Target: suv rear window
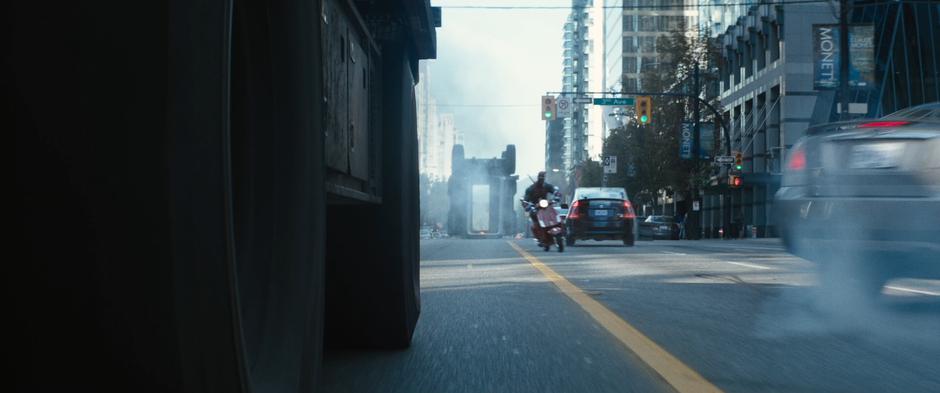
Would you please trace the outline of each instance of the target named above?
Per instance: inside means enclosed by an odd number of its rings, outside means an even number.
[[[623,194],[618,192],[587,192],[580,194],[580,199],[624,199]]]

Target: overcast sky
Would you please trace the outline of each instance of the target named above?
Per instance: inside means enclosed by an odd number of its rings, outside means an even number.
[[[522,180],[544,168],[545,122],[540,119],[539,99],[547,91],[557,91],[561,88],[562,68],[562,30],[569,11],[564,9],[546,10],[460,9],[447,7],[464,5],[477,6],[495,5],[500,6],[538,5],[543,6],[570,6],[570,0],[431,0],[433,6],[442,6],[442,27],[437,29],[437,59],[429,61],[431,90],[439,105],[438,112],[455,114],[456,127],[464,134],[466,156],[470,157],[489,158],[498,156],[507,144],[515,144],[517,151],[517,172]],[[497,107],[487,107],[478,105],[512,105]],[[520,186],[525,187],[529,181],[523,180]]]

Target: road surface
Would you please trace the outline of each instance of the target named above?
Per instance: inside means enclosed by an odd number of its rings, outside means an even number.
[[[776,240],[638,242],[636,247],[624,247],[617,242],[582,242],[563,253],[540,251],[531,240],[490,239],[486,240],[441,239],[422,242],[422,313],[411,349],[400,351],[331,351],[326,354],[323,384],[327,392],[918,392],[940,392],[940,282],[924,280],[891,280],[878,301],[833,305],[825,291],[816,286],[812,264],[786,253]]]

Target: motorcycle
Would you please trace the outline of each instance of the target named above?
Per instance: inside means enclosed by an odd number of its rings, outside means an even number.
[[[546,235],[547,242],[541,240],[539,244],[546,252],[550,250],[553,244],[558,247],[558,252],[564,252],[566,229],[564,224],[560,219],[557,212],[554,207],[555,202],[547,199],[540,199],[537,204],[523,200],[521,201],[526,211],[530,213],[535,212],[537,219],[542,230]]]

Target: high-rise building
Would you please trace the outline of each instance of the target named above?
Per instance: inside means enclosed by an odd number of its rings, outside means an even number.
[[[421,62],[419,66],[419,82],[416,87],[417,119],[418,127],[419,172],[434,179],[446,180],[451,172],[451,152],[455,144],[462,144],[463,140],[462,134],[457,130],[454,115],[449,113],[439,113],[437,101],[431,92],[431,73],[427,62]]]
[[[849,15],[849,40],[856,43],[849,52],[852,79],[847,86],[848,113],[839,113],[839,80],[825,70],[836,56],[824,56],[824,47],[837,48],[838,10],[827,3],[763,4],[752,6],[717,37],[721,49],[720,70],[720,98],[724,120],[731,130],[731,149],[743,154],[742,186],[731,191],[707,190],[703,203],[704,228],[715,236],[718,229],[737,219],[743,224],[753,226],[758,236],[776,236],[773,208],[773,197],[780,184],[784,157],[810,126],[846,118],[874,118],[915,105],[940,100],[940,63],[935,50],[940,44],[940,4],[928,2],[897,3],[868,0],[856,0]]]
[[[694,2],[698,5],[698,29],[700,35],[706,34],[711,37],[724,33],[727,28],[737,23],[738,18],[747,14],[749,5],[745,2],[728,2],[725,0],[698,0]]]
[[[564,26],[563,37],[563,67],[562,90],[573,95],[580,95],[588,91],[590,46],[589,27],[592,23],[590,8],[593,4],[592,0],[573,0],[571,11]],[[588,158],[588,132],[587,107],[583,104],[574,104],[571,116],[564,119],[564,133],[565,147],[563,155],[565,173],[569,173],[579,164]]]
[[[693,33],[698,19],[698,9],[690,6],[696,4],[699,0],[623,0],[621,59],[610,59],[621,63],[620,86],[623,92],[643,91],[641,73],[649,71],[653,71],[669,65],[660,61],[657,46],[658,40],[677,32]],[[616,84],[616,75],[608,75],[610,85]]]
[[[695,34],[699,16],[698,8],[694,6],[700,2],[713,0],[605,0],[602,8],[603,22],[603,70],[600,90],[613,93],[642,91],[642,73],[657,71],[661,66],[669,67],[661,61],[657,52],[658,39],[679,32]],[[600,117],[606,125],[604,135],[610,129],[626,123],[633,110],[628,107],[604,107]]]

